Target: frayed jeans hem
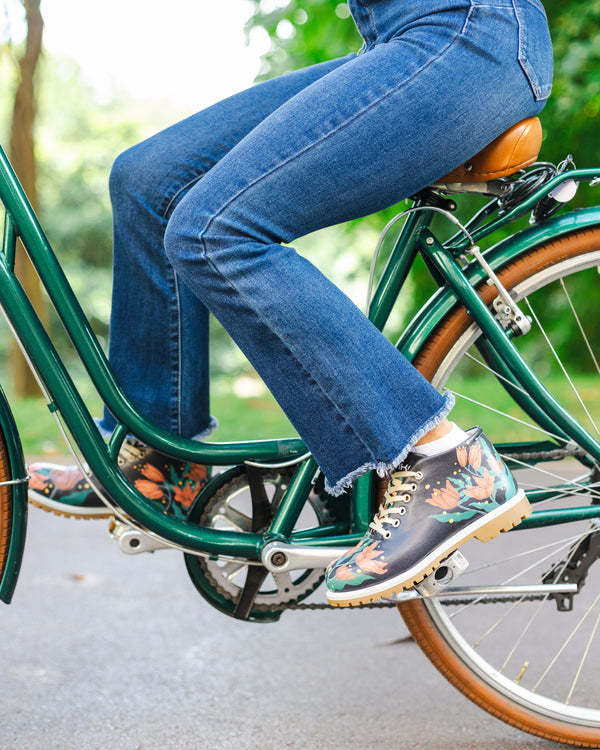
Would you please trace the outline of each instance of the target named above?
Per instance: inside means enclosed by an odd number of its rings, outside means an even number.
[[[378,476],[382,477],[397,468],[410,452],[416,443],[425,435],[437,426],[451,411],[455,403],[455,396],[449,392],[444,392],[444,405],[426,424],[414,432],[404,448],[392,461],[384,462],[371,461],[352,471],[332,486],[325,479],[325,489],[331,496],[339,496],[349,489],[359,477],[370,471],[376,471]]]

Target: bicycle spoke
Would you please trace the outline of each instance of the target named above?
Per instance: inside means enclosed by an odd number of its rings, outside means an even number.
[[[502,673],[519,646],[523,641],[528,631],[529,631],[537,617],[541,611],[542,607],[548,600],[548,594],[542,600],[531,617],[522,630],[520,635],[515,641],[512,648],[499,671]],[[565,570],[571,561],[575,551],[575,545],[571,545],[571,552],[563,562],[560,572],[555,578],[560,579]],[[541,584],[543,581],[543,576],[540,576],[538,580]]]
[[[593,641],[600,622],[600,611],[599,613],[585,649],[570,690],[568,695],[565,701],[566,705],[569,705],[576,685],[578,681],[589,652],[592,642]]]
[[[512,415],[507,414],[504,412],[489,405],[467,396],[453,389],[449,389],[454,396],[460,398],[486,410],[502,416],[508,420],[520,424],[561,442],[565,442],[563,438],[542,428],[537,425],[530,422],[527,422]]]
[[[565,549],[593,533],[594,532],[590,530],[579,536],[567,541],[552,552],[536,561],[527,568],[507,579],[503,581],[503,585],[507,585],[517,580],[551,558],[557,556],[555,555]],[[567,562],[571,560],[570,556]]]
[[[525,551],[504,557],[502,562],[511,562],[549,549],[553,550],[552,555],[573,544],[593,532],[594,530],[575,535],[533,548],[527,549]],[[462,576],[468,576],[474,573],[491,568],[498,568],[498,562],[494,561],[477,567],[468,569]]]
[[[568,496],[588,495],[594,498],[600,498],[600,488],[596,489],[598,486],[598,482],[590,485],[582,484],[576,479],[570,479],[540,467],[539,465],[533,466],[519,459],[501,454],[506,461],[509,457],[512,462],[520,465],[525,469],[531,470],[559,481],[562,483],[569,483],[569,489],[561,491],[553,497],[536,504],[540,506],[548,502],[552,502],[558,499],[562,499]],[[533,488],[539,487],[539,485],[525,482],[519,482],[519,486],[525,487],[528,485]]]
[[[578,401],[588,418],[596,433],[600,434],[600,432],[581,396],[572,379],[569,375],[564,365],[550,339],[546,331],[532,307],[527,296],[524,301],[530,313],[549,348],[555,360],[570,386]]]
[[[523,641],[528,631],[529,631],[541,610],[542,606],[547,602],[548,597],[546,595],[538,605],[534,613],[523,629],[520,635],[516,640],[512,648],[501,667],[499,668],[499,672],[503,673],[514,654],[519,646]],[[516,607],[519,602],[514,605]]]
[[[465,357],[489,372],[494,375],[495,378],[506,383],[516,390],[517,390],[526,395],[527,395],[527,391],[519,385],[511,381],[482,360],[467,352]]]
[[[576,322],[591,358],[594,363],[597,372],[600,376],[600,366],[592,349],[591,345],[582,325],[579,317],[575,310],[571,297],[567,290],[563,279],[561,278],[559,281],[572,312],[574,318]]]
[[[515,560],[535,553],[552,547],[552,549],[549,553],[533,562],[529,566],[508,578],[503,580],[500,585],[507,586],[533,570],[550,559],[554,558],[564,550],[569,548],[593,532],[593,530],[589,530],[584,533],[557,541],[556,543],[545,545],[539,548],[530,550],[511,556],[506,556],[502,562],[507,564]],[[485,601],[486,596],[481,596],[464,605],[462,608],[450,614],[452,620],[477,604]],[[498,561],[467,571],[465,575],[478,572],[491,567],[498,568]],[[538,577],[537,583],[542,583],[542,577]],[[477,643],[478,643],[486,636],[482,636]],[[522,598],[519,602],[523,602]],[[500,618],[502,620],[504,616]]]
[[[598,594],[591,605],[586,611],[557,652],[552,660],[534,686],[531,691],[535,693],[552,668],[553,668],[560,657],[588,616],[600,599],[600,594]]]

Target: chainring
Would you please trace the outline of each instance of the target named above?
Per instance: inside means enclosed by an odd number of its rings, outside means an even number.
[[[249,476],[244,467],[240,466],[228,471],[228,475],[212,495],[202,496],[200,504],[191,509],[188,520],[210,528],[217,528],[223,531],[253,531],[251,491]],[[186,554],[185,560],[189,575],[200,594],[223,613],[237,617],[236,611],[251,566],[246,562],[225,557],[212,558]],[[317,568],[276,574],[268,574],[260,587],[249,612],[244,618],[252,621],[269,622],[278,620],[284,610],[298,603],[314,592],[324,579],[324,571]],[[259,470],[258,475],[270,506],[271,512],[275,511],[281,501],[293,473],[293,466],[279,469],[267,468]],[[329,516],[326,504],[314,491],[308,498],[295,530],[320,526],[328,522]]]

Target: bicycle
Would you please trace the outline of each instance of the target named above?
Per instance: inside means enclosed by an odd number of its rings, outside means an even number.
[[[469,398],[495,420],[484,428],[517,475],[535,510],[532,516],[488,546],[469,543],[416,588],[395,596],[385,604],[398,607],[416,642],[434,664],[467,697],[503,721],[538,736],[583,747],[600,747],[600,690],[593,665],[599,663],[600,568],[600,442],[592,411],[584,401],[590,378],[569,375],[551,338],[557,334],[556,318],[571,315],[593,375],[600,374],[589,332],[595,324],[577,312],[582,291],[592,288],[600,263],[600,207],[559,212],[581,182],[600,184],[600,169],[576,169],[568,158],[560,167],[536,161],[541,143],[541,125],[536,117],[513,127],[458,170],[413,197],[412,206],[390,222],[382,237],[400,217],[405,218],[367,308],[370,319],[382,330],[419,254],[439,288],[406,328],[396,346],[438,387],[455,391],[458,411]],[[7,322],[30,362],[68,444],[87,471],[103,480],[97,489],[114,515],[109,530],[123,551],[132,555],[167,548],[183,551],[189,576],[200,594],[222,613],[253,622],[275,622],[286,609],[327,606],[304,601],[321,585],[325,565],[363,537],[382,492],[376,476],[364,475],[343,499],[327,496],[316,464],[298,438],[231,443],[198,443],[173,436],[148,422],[127,400],[5,155],[0,148],[0,198],[5,210],[0,276],[0,302]],[[117,459],[123,440],[130,434],[173,457],[220,468],[198,495],[185,521],[163,513],[131,486],[119,471]],[[18,431],[6,396],[0,389],[0,599],[10,604],[16,585],[25,542],[28,476]],[[102,439],[79,392],[13,272],[20,238],[91,380],[119,423],[107,443]],[[487,200],[483,207],[463,223],[455,218],[456,194],[477,193]],[[482,251],[477,244],[529,214],[532,222]],[[442,241],[432,230],[432,220],[441,214],[455,225],[454,235]]]

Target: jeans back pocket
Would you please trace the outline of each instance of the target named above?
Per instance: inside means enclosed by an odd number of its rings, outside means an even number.
[[[519,62],[529,82],[536,100],[544,100],[550,95],[552,84],[553,64],[552,45],[546,17],[542,4],[537,0],[513,0],[519,27],[519,49],[518,56]]]

